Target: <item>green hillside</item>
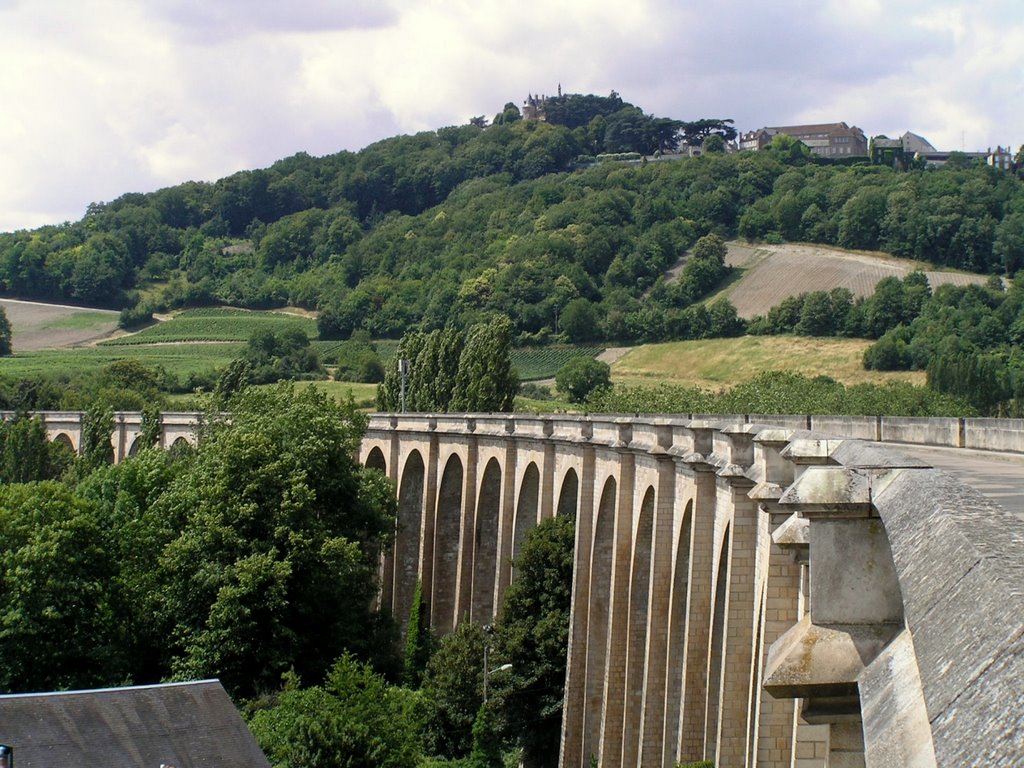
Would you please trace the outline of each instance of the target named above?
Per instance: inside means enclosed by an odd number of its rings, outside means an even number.
[[[783,135],[767,151],[687,157],[670,151],[683,138],[698,143],[692,123],[647,115],[618,97],[567,95],[553,107],[548,122],[521,119],[512,104],[494,119],[384,140],[362,150],[317,158],[301,154],[211,183],[190,182],[149,194],[131,194],[92,206],[80,222],[0,235],[0,292],[9,295],[124,308],[146,297],[133,316],[181,307],[223,304],[252,308],[295,306],[321,311],[320,334],[341,339],[359,328],[378,338],[397,338],[410,327],[437,328],[451,321],[464,327],[498,312],[512,317],[518,343],[655,341],[704,337],[715,334],[717,318],[707,316],[698,303],[725,275],[698,265],[672,283],[660,278],[705,235],[825,244],[889,254],[982,273],[1013,274],[1024,261],[1024,187],[1016,174],[954,160],[939,170],[900,170],[880,166],[831,164]],[[732,130],[726,121],[710,121],[722,135]],[[595,160],[609,153],[642,160]]]

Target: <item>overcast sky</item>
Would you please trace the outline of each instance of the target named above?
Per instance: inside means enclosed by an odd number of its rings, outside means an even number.
[[[942,150],[1024,144],[1024,17],[1019,0],[793,0],[712,2],[689,0],[79,0],[0,0],[0,231],[79,219],[91,201],[108,201],[126,192],[145,192],[189,180],[214,180],[241,169],[263,167],[301,150],[317,156],[361,147],[381,138],[466,122],[474,115],[494,116],[509,100],[521,105],[527,93],[617,93],[649,113],[681,119],[733,118],[739,130],[782,124],[845,121],[872,135],[918,132]]]

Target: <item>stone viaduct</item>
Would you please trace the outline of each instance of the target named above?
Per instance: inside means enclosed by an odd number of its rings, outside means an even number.
[[[514,562],[528,531],[547,516],[575,514],[576,538],[570,637],[561,754],[562,766],[666,766],[708,758],[720,767],[1024,766],[1024,532],[1021,520],[940,470],[875,443],[885,441],[1024,453],[1024,421],[987,419],[918,419],[787,416],[416,415],[373,415],[358,458],[392,477],[398,493],[399,513],[394,549],[384,558],[381,603],[406,616],[418,578],[434,629],[443,634],[465,619],[490,622],[514,574]],[[142,424],[138,414],[116,414],[112,443],[117,461],[133,452]],[[161,446],[195,440],[196,414],[164,414]],[[79,448],[80,414],[43,414],[47,432]]]
[[[712,760],[716,766],[909,766],[1024,765],[1024,532],[1020,520],[947,474],[870,442],[878,440],[1024,451],[1024,422],[983,419],[917,419],[806,417],[597,417],[593,416],[461,415],[374,415],[362,445],[361,461],[386,473],[395,481],[399,503],[398,536],[384,564],[383,600],[399,617],[407,614],[417,578],[429,600],[431,625],[442,634],[464,619],[490,622],[514,573],[515,558],[529,529],[552,514],[576,514],[576,539],[570,638],[561,753],[561,766],[672,766],[678,761]]]

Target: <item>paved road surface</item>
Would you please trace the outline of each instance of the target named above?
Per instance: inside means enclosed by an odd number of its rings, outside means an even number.
[[[944,470],[977,489],[1012,513],[1024,523],[1024,454],[1012,454],[949,448],[910,445],[899,443],[881,443],[887,447],[930,463],[934,467]]]

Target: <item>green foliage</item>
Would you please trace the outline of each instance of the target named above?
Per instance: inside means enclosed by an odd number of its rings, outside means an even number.
[[[883,385],[861,384],[848,387],[826,377],[809,378],[800,374],[784,372],[767,372],[750,381],[716,393],[694,387],[663,385],[651,388],[617,385],[611,390],[601,390],[587,402],[588,410],[596,412],[627,413],[739,414],[812,414],[922,416],[975,416],[975,409],[962,399],[905,383],[895,382]]]
[[[86,473],[113,462],[114,457],[111,436],[113,432],[113,410],[101,402],[93,405],[85,412],[82,425],[80,450],[82,471]]]
[[[460,758],[468,755],[472,747],[472,732],[474,723],[483,701],[483,646],[487,640],[482,627],[474,622],[463,622],[452,633],[441,638],[436,651],[430,659],[423,679],[424,721],[424,739],[429,753],[449,758]]]
[[[1015,272],[1021,264],[1021,178],[976,164],[952,163],[941,169],[839,166],[813,156],[804,144],[779,134],[765,152],[706,155],[644,165],[611,161],[571,171],[575,159],[621,151],[622,159],[670,150],[678,141],[713,146],[734,136],[731,120],[710,118],[686,122],[648,115],[613,92],[607,97],[567,93],[545,102],[545,122],[518,119],[515,104],[508,104],[488,128],[485,120],[381,141],[360,151],[315,158],[300,153],[264,169],[241,172],[213,183],[187,183],[147,195],[131,194],[90,208],[83,221],[0,235],[0,290],[10,294],[126,306],[125,322],[144,319],[149,311],[227,303],[253,308],[293,304],[320,311],[320,338],[343,339],[361,328],[377,338],[398,338],[412,327],[441,328],[450,320],[463,330],[493,312],[511,317],[517,341],[537,343],[558,334],[556,316],[575,298],[591,302],[602,338],[640,339],[644,323],[635,306],[699,236],[709,233],[881,248],[897,255],[984,272]],[[678,314],[685,305],[661,298],[651,318],[661,339],[691,328]],[[166,282],[160,295],[136,304],[137,290],[155,279]],[[159,337],[170,321],[145,329],[133,343]],[[569,281],[574,292],[560,291],[558,278]]]
[[[423,738],[429,753],[454,758],[467,756],[472,748],[472,730],[482,702],[484,644],[487,640],[482,626],[474,622],[464,620],[452,633],[440,639],[437,650],[428,663],[422,687],[425,710]]]
[[[22,483],[59,478],[68,467],[72,459],[70,449],[65,453],[60,450],[66,446],[63,442],[50,443],[41,419],[18,415],[11,421],[0,421],[0,483]]]
[[[399,343],[395,361],[387,368],[377,394],[377,405],[380,410],[396,411],[401,409],[402,382],[397,360],[409,360],[409,366],[405,386],[405,410],[424,412],[457,410],[480,411],[511,411],[518,384],[518,378],[511,362],[511,321],[500,316],[490,322],[474,325],[466,335],[451,326],[427,334],[417,331],[406,334]]]
[[[4,308],[0,306],[0,357],[6,357],[11,355],[13,351],[12,340],[12,329]]]
[[[433,642],[427,614],[423,600],[421,582],[417,580],[408,619],[402,678],[403,684],[411,688],[419,687],[432,652]]]
[[[189,462],[189,471],[176,479],[154,503],[155,510],[180,523],[155,564],[160,584],[153,610],[166,631],[168,662],[177,676],[218,676],[231,691],[245,695],[272,684],[290,666],[310,679],[320,679],[332,660],[345,648],[368,652],[373,643],[369,611],[379,547],[394,515],[392,489],[379,473],[358,468],[353,459],[365,421],[350,405],[336,405],[309,387],[298,392],[286,387],[272,390],[247,390],[231,401],[232,424],[213,423]]]
[[[1024,412],[1024,362],[1018,349],[1024,338],[1024,292],[1015,285],[1005,292],[994,282],[988,286],[941,286],[933,296],[918,276],[910,285],[911,275],[905,281],[902,289],[889,281],[886,297],[891,313],[901,312],[902,323],[888,329],[864,354],[864,366],[883,370],[906,369],[927,369],[929,386],[937,391],[965,399],[983,415],[1014,415]],[[865,312],[866,319],[879,318],[882,310]],[[869,307],[880,297],[878,292],[865,304]],[[879,328],[888,326],[879,319]]]
[[[280,694],[272,707],[255,711],[248,725],[275,768],[414,768],[421,757],[417,741],[416,694],[389,686],[367,666],[344,654],[332,668],[323,687],[300,689],[292,684]]]
[[[567,396],[571,403],[583,403],[595,389],[611,386],[611,370],[608,364],[595,359],[585,358],[577,358],[570,361],[560,369],[556,375],[556,386],[558,390]]]
[[[351,339],[334,346],[328,354],[322,356],[324,362],[335,366],[334,379],[340,381],[375,383],[383,381],[385,374],[385,369],[375,346],[364,331]]]
[[[473,748],[467,764],[473,768],[502,768],[504,764],[502,756],[500,738],[496,730],[496,723],[489,707],[484,703],[478,712],[474,722],[472,731],[473,741]]]
[[[291,327],[278,334],[268,328],[257,330],[250,336],[243,360],[248,367],[247,371],[241,368],[231,369],[225,373],[228,381],[223,376],[219,385],[221,389],[239,386],[242,382],[262,384],[286,380],[324,378],[324,373],[316,349],[311,346],[309,338],[301,328]]]
[[[123,666],[121,632],[112,585],[115,567],[105,549],[103,535],[91,505],[75,495],[67,486],[53,482],[0,485],[0,554],[0,688],[6,691],[36,691],[107,686],[119,683]]]
[[[467,335],[466,344],[461,353],[451,403],[452,410],[476,412],[511,412],[519,382],[511,363],[512,325],[508,318],[498,317],[488,323],[474,326]]]
[[[511,670],[491,679],[492,696],[500,717],[502,732],[522,746],[524,763],[537,766],[557,765],[559,751],[571,598],[575,531],[575,515],[563,515],[545,520],[528,533],[522,552],[515,562],[513,579],[507,591],[495,625],[493,658],[513,664]]]

